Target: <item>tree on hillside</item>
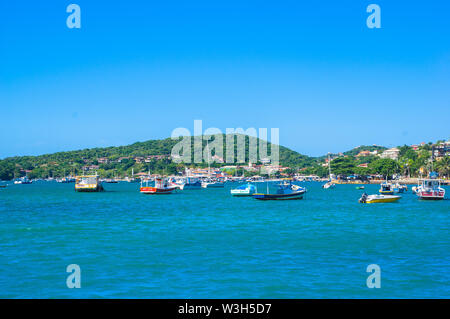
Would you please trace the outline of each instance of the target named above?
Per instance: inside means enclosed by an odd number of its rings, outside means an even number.
[[[355,167],[356,169],[355,161],[353,157],[340,157],[331,161],[331,169],[333,174],[338,175],[350,175],[355,173]]]
[[[383,177],[387,177],[391,176],[400,172],[400,166],[398,162],[394,160],[387,158],[381,158],[371,163],[370,166],[371,169],[374,173],[383,175]]]

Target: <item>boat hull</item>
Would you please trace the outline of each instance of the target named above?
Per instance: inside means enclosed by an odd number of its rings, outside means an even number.
[[[375,199],[367,201],[366,203],[384,203],[395,202],[399,200],[401,198],[391,198],[387,199]]]
[[[295,192],[288,194],[257,194],[259,193],[253,194],[253,198],[260,200],[291,200],[302,199],[305,192],[306,191],[298,191],[300,192]]]
[[[419,199],[426,200],[443,200],[445,195],[445,192],[441,191],[442,192],[420,192],[420,191],[416,193],[419,198]]]
[[[254,195],[254,192],[248,191],[241,191],[231,190],[231,192],[230,192],[232,196],[241,197],[246,197]]]
[[[370,195],[365,198],[364,197],[360,199],[360,203],[369,203],[367,204],[376,203],[389,203],[398,201],[401,197],[400,196],[392,195]]]
[[[176,187],[166,188],[148,187],[141,187],[140,190],[141,193],[146,194],[168,194],[172,193],[175,189],[177,189]]]
[[[76,185],[75,187],[75,191],[80,192],[100,192],[104,190],[103,188],[104,187],[100,185],[92,186],[88,186],[84,185],[80,186]]]
[[[205,188],[224,188],[224,183],[213,183],[209,184],[202,184],[202,187]]]

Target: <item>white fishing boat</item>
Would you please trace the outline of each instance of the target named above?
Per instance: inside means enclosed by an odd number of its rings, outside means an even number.
[[[250,183],[239,186],[235,189],[233,189],[230,191],[231,195],[236,196],[251,196],[257,192],[257,187],[252,184],[248,184]]]
[[[419,180],[419,184],[416,188],[415,190],[415,194],[421,199],[426,200],[440,200],[444,199],[445,195],[445,189],[441,187],[441,180],[437,179],[421,179],[423,180]]]

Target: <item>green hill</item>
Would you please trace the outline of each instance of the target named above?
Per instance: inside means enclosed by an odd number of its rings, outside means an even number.
[[[27,174],[31,178],[62,177],[66,175],[81,174],[89,170],[96,170],[102,177],[122,176],[131,175],[132,168],[135,173],[149,171],[156,173],[174,174],[178,171],[182,171],[185,165],[175,163],[170,156],[172,149],[180,140],[167,139],[139,142],[125,146],[86,149],[34,156],[28,156],[12,157],[0,160],[0,179],[7,180]],[[298,168],[306,167],[313,164],[316,160],[308,156],[300,154],[285,147],[279,145],[280,165]],[[245,135],[245,162],[239,165],[248,164],[249,137]],[[223,153],[225,158],[226,150],[226,135],[221,135],[223,142]],[[188,166],[198,166],[203,167],[207,166],[207,161],[200,164],[188,164]],[[231,164],[221,163],[215,163],[211,165],[217,167]],[[237,139],[239,135],[235,135],[233,146],[236,150]],[[268,153],[270,156],[271,145],[269,142],[268,147]],[[259,145],[259,138],[250,137],[257,140],[255,144]],[[203,148],[206,148],[206,141],[203,141]],[[192,142],[191,154],[194,154]]]

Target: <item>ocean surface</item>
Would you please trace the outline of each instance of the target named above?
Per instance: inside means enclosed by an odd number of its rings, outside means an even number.
[[[143,195],[138,192],[139,183],[104,184],[106,191],[101,193],[75,193],[73,184],[60,184],[53,182],[37,182],[30,185],[12,185],[0,190],[0,298],[450,298],[450,201],[420,201],[409,190],[398,203],[372,204],[358,204],[362,192],[353,185],[337,185],[335,189],[324,190],[319,183],[299,183],[309,189],[303,200],[285,201],[260,201],[249,198],[234,198],[230,196],[231,183],[223,189],[190,190],[170,195]],[[81,269],[81,289],[69,289],[66,285],[68,264],[78,264]],[[366,267],[375,263],[381,267],[381,288],[368,289]],[[370,194],[377,192],[379,185],[367,185],[365,191]],[[266,183],[258,185],[265,192]],[[446,187],[447,199],[450,189]]]

